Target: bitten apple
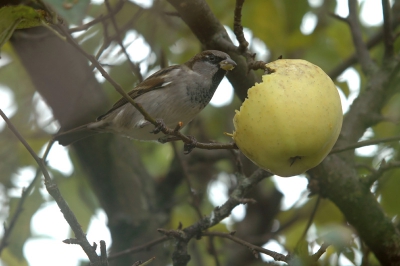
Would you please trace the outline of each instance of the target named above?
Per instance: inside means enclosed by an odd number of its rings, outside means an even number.
[[[235,128],[233,138],[240,150],[258,166],[280,176],[287,177],[300,174],[318,165],[328,154],[337,140],[341,129],[343,117],[340,98],[336,87],[327,74],[319,67],[305,60],[280,59],[266,65],[270,70],[271,74],[266,74],[262,77],[263,81],[248,90],[248,96],[233,119]]]

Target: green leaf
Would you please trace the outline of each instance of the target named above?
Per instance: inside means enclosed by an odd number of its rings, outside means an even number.
[[[295,254],[301,257],[307,257],[309,253],[308,252],[308,242],[305,240],[303,239],[299,241],[295,249]]]
[[[7,248],[3,250],[1,256],[1,261],[5,263],[5,265],[13,265],[24,266],[28,266],[28,264],[25,259],[24,259],[20,257],[17,257]]]
[[[174,207],[171,213],[169,225],[170,228],[177,228],[177,227],[180,223],[185,227],[190,225],[196,222],[197,220],[196,216],[197,217],[196,213],[194,209],[191,205],[187,204],[181,204]]]
[[[44,19],[45,12],[42,10],[36,10],[30,7],[19,5],[21,6],[7,6],[0,8],[0,49],[9,39],[13,33],[17,29],[30,28],[42,25],[42,22]]]
[[[250,27],[254,34],[254,36],[259,38],[267,44],[270,49],[278,54],[283,54],[285,50],[283,50],[286,45],[288,36],[286,32],[288,24],[284,1],[247,1],[243,7],[242,16],[243,26]]]
[[[398,203],[398,193],[400,185],[400,180],[398,177],[400,173],[400,170],[396,169],[396,170],[388,172],[385,176],[380,179],[379,184],[379,191],[381,195],[381,204],[387,214],[392,217],[400,214],[400,206]]]
[[[78,0],[80,1],[72,0],[67,0],[63,1],[55,0],[44,0],[43,2],[47,3],[56,13],[64,19],[70,24],[79,25],[82,21],[86,14],[88,7],[90,3],[90,0]]]
[[[300,26],[302,22],[304,15],[309,9],[309,5],[307,0],[299,0],[295,1],[289,0],[285,0],[281,2],[283,2],[285,6],[286,16],[287,22],[287,30],[290,32],[300,32]]]
[[[316,226],[329,225],[327,224],[337,223],[341,224],[344,220],[344,218],[342,213],[330,200],[322,199],[320,201],[320,205],[319,205],[313,221]]]
[[[147,169],[152,176],[159,176],[167,173],[171,162],[174,157],[174,153],[172,145],[168,144],[164,145],[154,145],[154,143],[144,142],[137,142],[136,145],[137,148],[140,152],[141,158]],[[154,167],[155,162],[157,165],[157,167]]]
[[[309,255],[308,246],[309,246],[308,242],[304,239],[303,239],[299,241],[294,251],[294,255],[295,254],[290,261],[289,265],[310,265],[311,263],[311,259]]]
[[[348,28],[346,24],[338,21],[334,21],[327,27],[319,29],[311,35],[314,35],[314,39],[313,43],[308,46],[303,54],[302,58],[311,62],[317,65],[326,72],[329,73],[330,70],[335,68],[342,60],[351,54],[354,50],[350,33]]]
[[[302,220],[298,220],[297,223],[287,228],[282,234],[285,238],[286,239],[285,246],[288,250],[294,250],[297,246],[299,240],[302,235],[307,224],[307,220],[303,219]]]
[[[400,134],[400,124],[397,122],[400,121],[400,93],[397,93],[390,99],[384,107],[381,112],[386,119],[387,120],[380,123],[374,127],[374,132],[377,138],[388,137],[398,135]]]

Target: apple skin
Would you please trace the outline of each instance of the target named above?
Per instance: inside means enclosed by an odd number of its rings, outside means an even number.
[[[243,153],[258,166],[282,177],[287,177],[301,174],[319,164],[329,153],[337,140],[341,129],[343,117],[340,98],[336,87],[327,74],[317,66],[305,60],[281,59],[265,65],[274,73],[267,74],[262,77],[262,82],[255,85],[248,90],[248,97],[243,103],[239,111],[237,109],[233,120],[235,128],[233,138],[236,144]]]

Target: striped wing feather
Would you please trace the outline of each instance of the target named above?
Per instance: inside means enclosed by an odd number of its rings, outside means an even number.
[[[133,99],[135,99],[141,95],[150,91],[158,89],[165,88],[166,81],[165,80],[166,75],[171,71],[180,67],[179,65],[175,65],[160,70],[147,78],[136,87],[127,94]],[[97,121],[101,120],[115,110],[128,103],[128,101],[123,97],[117,101],[108,112],[98,117]],[[168,85],[171,83],[167,83]]]

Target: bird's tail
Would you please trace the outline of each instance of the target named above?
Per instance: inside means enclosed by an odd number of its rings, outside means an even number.
[[[88,128],[88,124],[86,124],[70,130],[63,132],[58,133],[54,136],[54,140],[58,141],[60,145],[66,146],[85,138],[99,133],[100,132]]]

